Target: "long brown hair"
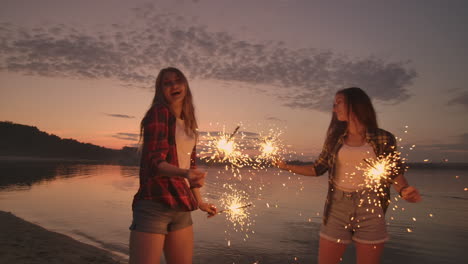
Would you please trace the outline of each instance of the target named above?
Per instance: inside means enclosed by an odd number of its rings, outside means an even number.
[[[195,115],[195,111],[193,103],[193,99],[192,95],[187,79],[183,73],[178,69],[173,67],[169,67],[161,70],[158,75],[156,79],[155,86],[155,94],[152,102],[140,124],[140,138],[139,142],[141,142],[143,136],[144,128],[148,118],[149,114],[153,107],[160,105],[166,106],[170,109],[163,92],[163,77],[165,73],[172,72],[176,74],[178,78],[180,78],[186,87],[186,94],[184,98],[182,108],[181,117],[184,121],[185,126],[185,130],[188,135],[197,136],[198,134],[198,127]]]
[[[361,88],[356,87],[352,87],[337,91],[336,95],[340,94],[344,96],[347,107],[348,117],[348,121],[350,116],[352,112],[359,122],[368,130],[374,130],[378,128],[377,120],[375,110],[373,106],[370,98]],[[327,131],[327,134],[325,143],[329,151],[333,151],[332,150],[340,136],[343,135],[347,128],[348,124],[347,122],[338,120],[335,112],[333,112],[331,121]]]

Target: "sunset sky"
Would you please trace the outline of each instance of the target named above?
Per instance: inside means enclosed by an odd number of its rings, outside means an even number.
[[[188,77],[194,97],[200,131],[232,130],[242,121],[242,131],[263,133],[273,126],[284,131],[281,137],[290,148],[302,154],[301,159],[310,160],[316,157],[321,148],[331,115],[331,108],[335,91],[352,86],[360,86],[372,97],[381,127],[402,138],[401,146],[416,145],[408,160],[420,162],[426,159],[437,162],[445,158],[452,162],[468,162],[468,59],[468,33],[468,1],[374,1],[348,1],[270,0],[232,1],[202,0],[194,1],[172,0],[165,1],[87,0],[0,0],[0,120],[35,126],[46,132],[111,148],[118,148],[137,144],[139,124],[154,95],[154,80],[160,69],[169,66],[180,68]]]

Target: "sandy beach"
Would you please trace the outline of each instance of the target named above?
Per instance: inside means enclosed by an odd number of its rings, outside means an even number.
[[[106,251],[75,240],[65,235],[50,231],[36,225],[23,220],[8,212],[0,211],[0,263],[26,263],[30,264],[49,263],[65,263],[69,264],[100,263],[106,264],[107,263],[123,263]]]

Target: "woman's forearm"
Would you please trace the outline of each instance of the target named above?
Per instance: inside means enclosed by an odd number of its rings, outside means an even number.
[[[402,173],[395,178],[393,180],[394,184],[393,185],[394,189],[399,193],[400,193],[402,192],[400,191],[410,185],[409,184],[408,182]]]
[[[179,176],[188,178],[189,169],[183,169],[179,168],[176,166],[172,165],[165,161],[162,162],[158,164],[158,174],[171,177],[175,176]]]
[[[281,166],[280,169],[286,170],[290,172],[306,176],[317,176],[316,174],[315,167],[312,165],[297,165],[285,164]]]
[[[192,192],[197,200],[198,204],[202,203],[203,201],[199,188],[192,188]]]

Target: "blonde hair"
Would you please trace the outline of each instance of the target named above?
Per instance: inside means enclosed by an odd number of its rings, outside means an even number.
[[[184,121],[186,134],[197,137],[198,135],[198,127],[195,115],[195,111],[193,103],[193,99],[192,95],[187,79],[183,73],[178,69],[173,67],[169,67],[161,70],[158,75],[156,79],[155,86],[155,94],[152,102],[150,106],[140,124],[140,138],[139,142],[141,142],[143,135],[144,125],[146,124],[147,118],[152,108],[159,105],[163,105],[168,107],[170,109],[163,92],[163,78],[165,73],[171,72],[175,73],[177,77],[181,79],[183,83],[186,87],[186,94],[184,98],[182,108],[181,117]]]

